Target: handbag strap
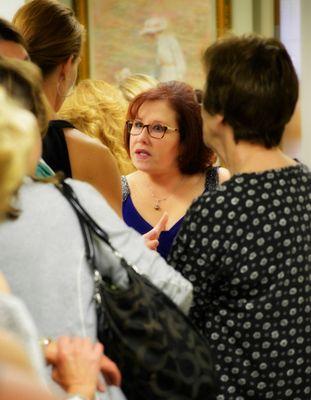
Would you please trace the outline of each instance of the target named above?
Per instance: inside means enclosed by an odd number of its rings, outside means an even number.
[[[85,244],[86,254],[87,259],[91,264],[94,269],[95,267],[95,248],[93,239],[92,234],[94,234],[104,241],[111,249],[116,256],[122,258],[120,255],[110,243],[108,235],[96,222],[89,214],[81,204],[74,191],[72,187],[64,181],[56,186],[68,201],[74,210],[79,220]]]
[[[129,273],[134,267],[126,261],[122,256],[113,246],[110,242],[108,234],[103,230],[89,214],[81,204],[76,194],[71,186],[64,181],[63,182],[56,184],[56,188],[60,191],[71,205],[77,216],[80,224],[85,245],[86,257],[89,264],[93,270],[94,278],[94,295],[93,297],[96,303],[97,310],[101,313],[102,301],[102,290],[103,286],[115,291],[121,289],[127,288],[127,284],[129,279]],[[116,282],[112,277],[109,272],[106,274],[99,272],[96,257],[95,244],[94,235],[103,241],[110,249],[119,262],[120,267],[124,270],[124,274],[126,274],[126,278],[123,276],[121,285],[121,281]],[[117,278],[120,279],[120,273]]]

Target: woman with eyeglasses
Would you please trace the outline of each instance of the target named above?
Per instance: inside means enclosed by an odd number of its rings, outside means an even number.
[[[123,202],[123,217],[126,223],[142,234],[149,232],[157,223],[163,214],[168,214],[164,218],[165,229],[158,238],[158,252],[166,259],[186,212],[194,199],[207,190],[212,190],[229,177],[227,170],[211,166],[216,158],[211,149],[204,146],[202,135],[202,122],[199,105],[196,99],[194,90],[187,84],[175,81],[163,83],[137,96],[129,106],[125,131],[125,145],[133,163],[138,170],[122,178]]]

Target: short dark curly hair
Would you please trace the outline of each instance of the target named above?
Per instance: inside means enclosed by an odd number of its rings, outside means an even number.
[[[195,92],[191,86],[185,83],[177,81],[170,81],[159,84],[155,87],[136,96],[129,106],[127,119],[131,120],[135,119],[140,107],[147,101],[167,100],[176,113],[178,126],[180,135],[180,144],[181,148],[178,160],[179,169],[184,174],[192,175],[200,172],[204,172],[208,166],[212,165],[215,161],[216,157],[212,150],[204,145],[203,138],[202,126],[201,109],[196,97]],[[130,133],[129,135],[126,125],[124,131],[125,146],[129,154],[129,147]]]
[[[255,35],[250,36],[232,37],[220,40],[206,49],[204,56],[204,62],[206,70],[206,80],[203,98],[203,107],[211,115],[219,114],[223,116],[225,121],[233,128],[235,141],[238,142],[242,140],[262,145],[268,149],[279,145],[285,126],[293,114],[298,97],[298,79],[291,59],[283,44],[274,38],[265,38]]]

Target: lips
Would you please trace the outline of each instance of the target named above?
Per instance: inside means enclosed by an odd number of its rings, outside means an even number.
[[[151,155],[147,150],[143,149],[136,149],[135,152],[135,156],[136,154],[137,158],[141,159],[145,159],[151,156]]]

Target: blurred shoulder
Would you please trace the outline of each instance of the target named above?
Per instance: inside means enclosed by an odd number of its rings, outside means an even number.
[[[214,190],[210,191],[206,191],[193,202],[189,210],[192,215],[200,215],[205,218],[209,215],[213,216],[216,208],[224,210],[228,207],[225,205],[229,202],[234,193],[234,185],[232,185],[232,179],[229,179],[228,174],[226,181],[223,181],[223,184],[218,185]]]
[[[218,173],[219,183],[221,184],[225,182],[231,178],[231,175],[228,169],[221,167],[218,168]]]

